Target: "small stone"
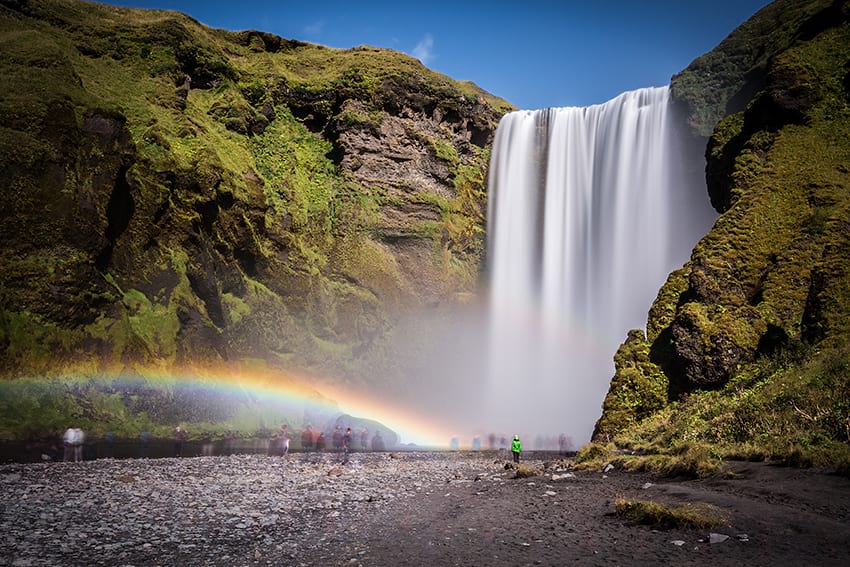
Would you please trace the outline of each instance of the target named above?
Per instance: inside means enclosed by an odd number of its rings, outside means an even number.
[[[720,543],[724,542],[729,539],[728,535],[716,533],[709,533],[709,542],[712,544]]]
[[[680,547],[684,545],[685,543],[685,541],[681,540],[672,540],[670,543],[672,544]]]

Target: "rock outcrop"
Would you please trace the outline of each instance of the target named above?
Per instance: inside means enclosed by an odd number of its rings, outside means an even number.
[[[710,233],[697,245],[688,264],[670,276],[650,312],[646,334],[634,331],[617,356],[617,370],[595,433],[617,435],[661,411],[668,425],[679,404],[691,394],[715,390],[729,393],[726,399],[702,397],[703,405],[683,406],[681,412],[691,412],[690,431],[677,431],[685,439],[704,438],[718,443],[749,440],[749,426],[740,422],[746,389],[755,383],[766,392],[770,387],[768,361],[791,355],[844,348],[850,337],[850,235],[848,231],[850,172],[850,91],[847,78],[850,67],[850,5],[846,2],[779,2],[772,3],[672,81],[674,92],[686,92],[694,123],[714,126],[706,149],[708,187],[715,207],[722,213]],[[829,421],[845,412],[846,397],[801,400],[788,389],[767,400],[752,392],[746,411],[771,411],[772,404],[799,409],[799,418],[829,438],[850,441]],[[707,88],[720,78],[709,62],[727,61],[727,74],[737,78],[717,88]],[[729,53],[730,46],[745,44],[752,56],[737,62]],[[814,418],[805,405],[820,406],[823,419]],[[780,378],[776,382],[801,383],[805,378]],[[727,93],[721,102],[711,100],[721,91]],[[764,425],[764,438],[777,432]],[[708,420],[703,431],[695,416]],[[733,111],[721,119],[720,112],[730,107]],[[787,438],[792,425],[783,424]],[[705,116],[700,109],[715,108]]]
[[[2,73],[0,152],[0,267],[0,364],[7,375],[212,362],[250,359],[320,371],[344,370],[354,377],[381,362],[380,344],[391,334],[398,312],[458,300],[475,291],[483,247],[486,151],[500,116],[511,107],[474,86],[434,73],[403,53],[365,47],[341,51],[252,31],[232,32],[210,29],[179,13],[134,10],[80,2],[33,0],[0,3]]]

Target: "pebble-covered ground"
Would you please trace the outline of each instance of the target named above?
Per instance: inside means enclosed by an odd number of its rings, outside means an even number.
[[[850,551],[850,480],[843,478],[752,464],[742,465],[734,480],[670,481],[616,471],[572,473],[565,463],[528,462],[541,474],[520,480],[490,453],[355,453],[344,467],[331,455],[243,456],[116,460],[0,465],[0,566],[71,565],[147,566],[152,565],[378,565],[739,565],[845,565]],[[675,503],[699,501],[717,504],[728,514],[729,524],[710,530],[660,530],[630,524],[613,515],[613,500],[621,496]]]
[[[480,459],[444,459],[440,454],[370,453],[352,455],[348,463],[342,466],[334,455],[292,454],[286,458],[255,455],[174,459],[105,459],[75,463],[8,465],[0,466],[0,565],[280,565],[323,564],[330,537],[348,524],[378,512],[392,500],[408,498],[451,480],[474,477],[484,464]]]

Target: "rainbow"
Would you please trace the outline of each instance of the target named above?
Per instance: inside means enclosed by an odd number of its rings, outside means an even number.
[[[345,388],[335,385],[332,378],[271,369],[243,363],[210,366],[141,370],[137,373],[152,383],[177,384],[212,390],[226,395],[243,396],[269,401],[293,411],[309,408],[330,413],[342,413],[358,418],[376,421],[397,433],[401,443],[436,449],[448,447],[452,434],[448,428],[433,421],[413,408],[352,388]],[[124,378],[121,373],[99,374],[95,380],[114,381]]]

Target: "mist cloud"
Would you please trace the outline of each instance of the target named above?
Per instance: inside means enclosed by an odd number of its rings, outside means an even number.
[[[324,21],[319,20],[304,27],[303,34],[310,36],[314,36],[318,35],[322,32],[324,25]]]
[[[434,41],[431,34],[426,34],[424,38],[415,46],[412,52],[412,55],[421,61],[425,66],[434,58],[433,51]]]

